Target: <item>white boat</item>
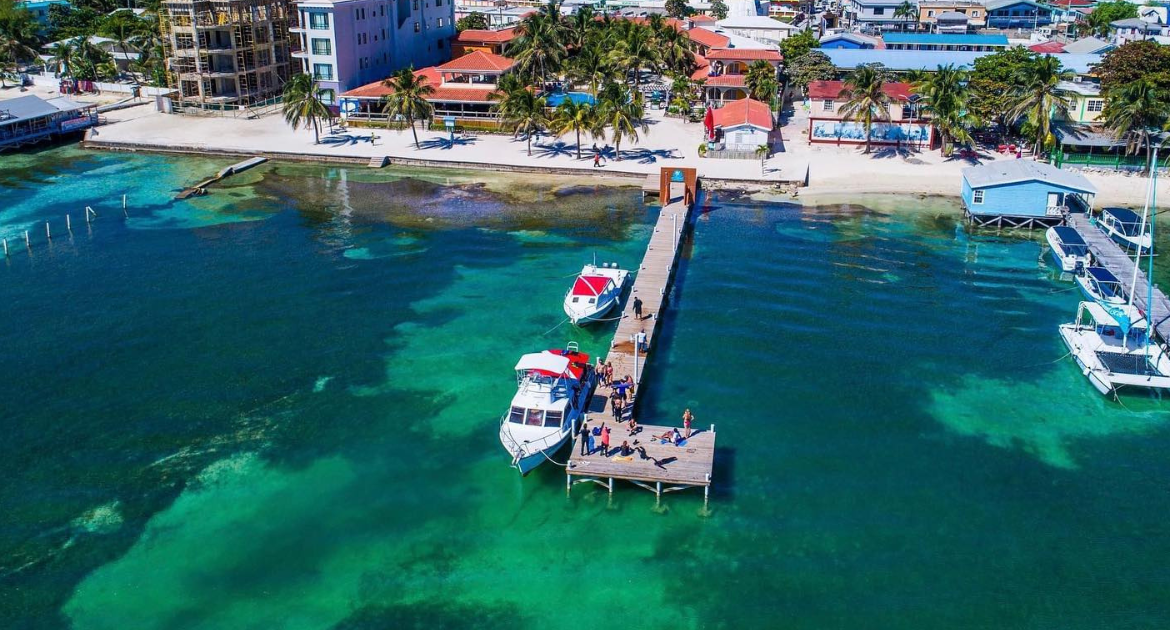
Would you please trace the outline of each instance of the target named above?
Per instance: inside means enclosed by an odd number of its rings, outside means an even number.
[[[1132,210],[1121,208],[1104,208],[1097,220],[1097,226],[1114,240],[1128,249],[1137,249],[1141,253],[1149,253],[1152,246],[1152,235],[1141,215]]]
[[[1083,373],[1097,390],[1104,395],[1114,394],[1122,388],[1139,388],[1155,390],[1170,389],[1170,360],[1161,346],[1149,338],[1148,323],[1139,310],[1131,305],[1107,306],[1092,302],[1080,302],[1075,322],[1059,325],[1059,333]]]
[[[1118,278],[1106,268],[1100,267],[1088,267],[1083,274],[1078,276],[1075,279],[1083,295],[1089,300],[1105,305],[1122,305],[1126,303],[1124,288]]]
[[[616,263],[603,265],[599,267],[595,264],[586,264],[564,297],[564,311],[574,325],[583,324],[601,319],[620,302],[622,292],[629,275],[628,271],[618,268]]]
[[[511,465],[525,475],[551,457],[573,434],[586,410],[586,404],[595,384],[595,375],[588,355],[579,352],[576,343],[570,343],[566,349],[527,354],[521,357],[515,367],[518,387],[509,408],[500,421],[500,441],[513,460]]]
[[[1051,249],[1054,261],[1064,272],[1077,272],[1088,264],[1089,249],[1087,244],[1075,229],[1062,226],[1049,227],[1046,233],[1046,239]]]

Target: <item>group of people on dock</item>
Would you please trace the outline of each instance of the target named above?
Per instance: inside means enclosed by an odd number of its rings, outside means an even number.
[[[583,422],[579,430],[580,446],[580,456],[587,456],[599,452],[605,458],[613,454],[611,447],[611,437],[612,429],[603,422],[600,427],[590,428],[587,422]],[[669,443],[681,447],[692,434],[693,415],[688,407],[682,415],[683,429],[673,428],[653,437],[665,444]],[[644,447],[640,445],[636,438],[632,446],[626,439],[617,449],[617,456],[626,457],[638,452],[643,460],[652,459],[656,466],[663,467],[658,460],[647,455]],[[640,432],[632,413],[627,424],[629,431],[628,437],[632,437]],[[623,398],[614,398],[615,405],[623,404]],[[615,418],[620,418],[619,412],[615,410]]]

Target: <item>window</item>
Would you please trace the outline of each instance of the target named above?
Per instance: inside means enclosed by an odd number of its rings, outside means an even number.
[[[421,27],[419,22],[415,22],[414,25],[414,32],[416,33],[421,32]]]
[[[1104,100],[1092,99],[1087,101],[1087,108],[1086,108],[1088,112],[1099,112],[1103,111]]]
[[[977,10],[972,10],[970,15],[972,16],[970,17],[979,17],[979,11]]]
[[[527,425],[540,427],[543,423],[543,411],[539,409],[529,409],[527,412],[527,416],[525,424]]]
[[[444,24],[444,19],[440,17],[440,18],[437,19],[437,26],[441,28]]]
[[[441,7],[443,4],[443,0],[436,0],[435,5],[437,7]]]
[[[312,53],[315,55],[331,55],[331,40],[315,38],[311,40],[312,44]]]
[[[823,100],[823,111],[833,111],[834,105],[834,100]]]
[[[544,427],[551,428],[560,427],[563,417],[563,411],[559,410],[549,410],[545,412]]]
[[[984,190],[974,190],[973,192],[972,203],[978,205],[983,204],[984,200]]]
[[[310,28],[318,30],[329,28],[328,14],[320,12],[312,12],[309,14],[310,20]]]
[[[414,12],[419,10],[419,0],[413,0],[413,8]]]
[[[441,39],[437,41],[437,45],[438,49],[442,50],[444,47],[444,40]]]
[[[928,10],[927,15],[929,17],[933,17],[935,13],[934,10]]]
[[[509,422],[513,423],[522,424],[524,419],[525,411],[523,407],[512,406],[509,415]]]
[[[884,15],[885,8],[883,7],[875,7],[873,10],[873,14],[876,16]]]
[[[319,80],[333,80],[333,68],[331,64],[313,64],[313,69],[314,79]]]
[[[335,91],[331,89],[324,89],[319,91],[318,96],[321,102],[326,105],[331,105],[335,104]]]

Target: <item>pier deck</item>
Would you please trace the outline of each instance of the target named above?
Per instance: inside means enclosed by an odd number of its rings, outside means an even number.
[[[630,439],[624,422],[633,414],[637,417],[637,398],[640,393],[646,360],[654,356],[660,321],[659,315],[666,302],[677,266],[682,239],[690,220],[697,183],[690,189],[681,181],[662,186],[668,194],[656,223],[644,257],[638,268],[605,360],[613,365],[615,381],[631,375],[635,384],[632,410],[628,405],[620,420],[614,418],[610,406],[611,387],[598,384],[591,401],[588,415],[590,427],[606,422],[611,428],[611,450],[619,447],[623,440],[639,440],[638,446],[644,446],[649,457],[660,460],[660,467],[636,454],[632,461],[606,459],[598,455],[581,456],[578,435],[567,469],[567,484],[570,489],[574,481],[595,481],[607,486],[612,493],[614,479],[627,480],[660,494],[664,492],[694,486],[709,487],[713,465],[715,437],[714,428],[695,432],[684,447],[648,443],[650,436],[659,435],[674,427],[649,425]],[[647,352],[639,352],[635,346],[635,335],[644,330],[647,338]],[[642,316],[640,320],[634,313],[634,298],[642,301]],[[681,429],[681,408],[677,426]]]
[[[1093,255],[1093,264],[1107,269],[1119,279],[1127,293],[1133,285],[1135,271],[1133,259],[1123,251],[1121,247],[1083,216],[1072,215],[1067,222],[1082,236]],[[1170,299],[1155,285],[1153,289],[1153,305],[1147,304],[1148,280],[1144,272],[1138,268],[1136,288],[1133,303],[1150,319],[1157,334],[1163,341],[1170,341]]]

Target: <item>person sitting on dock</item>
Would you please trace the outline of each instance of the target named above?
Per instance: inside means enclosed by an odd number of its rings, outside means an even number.
[[[628,423],[629,435],[633,436],[639,432],[637,422],[631,410]]]
[[[623,442],[619,449],[619,455],[625,457],[631,456],[633,452],[627,440]]]

